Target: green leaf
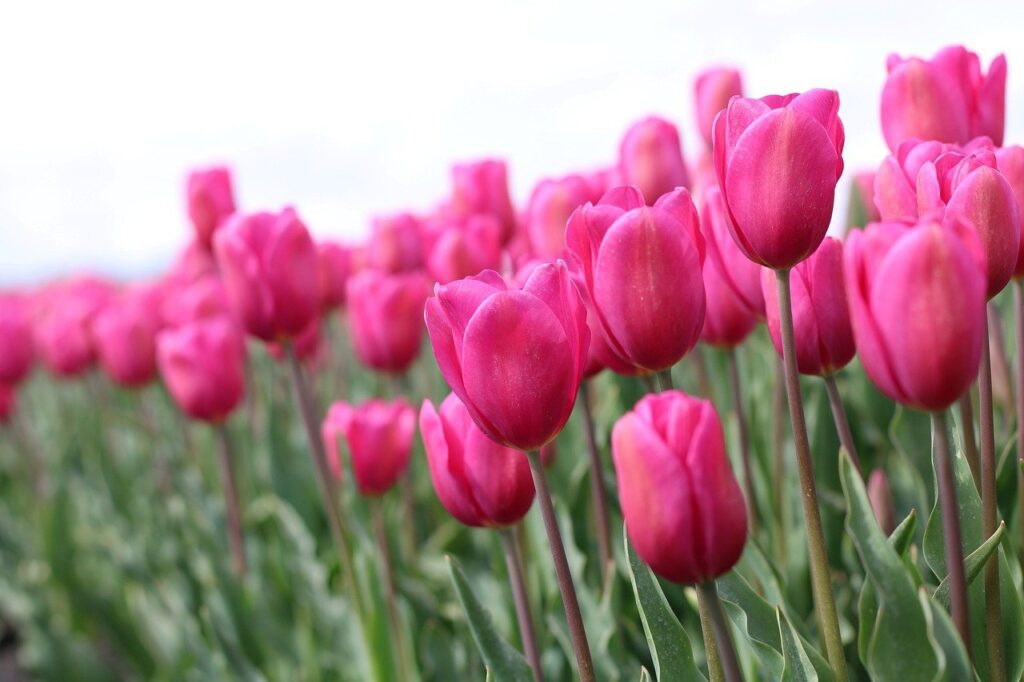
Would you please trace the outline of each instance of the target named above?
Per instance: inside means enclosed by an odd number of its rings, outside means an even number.
[[[776,614],[785,664],[781,679],[785,682],[817,682],[818,676],[807,655],[797,633],[788,619],[784,614],[781,608],[777,607]]]
[[[515,681],[529,682],[532,678],[531,670],[521,653],[508,644],[493,627],[491,617],[476,598],[462,569],[454,558],[446,556],[452,581],[467,618],[473,637],[489,671],[496,682]]]
[[[974,670],[971,666],[959,635],[947,611],[938,604],[934,598],[929,598],[922,587],[918,592],[918,596],[926,616],[930,638],[935,646],[942,654],[944,661],[945,679],[952,680],[970,680],[975,678]]]
[[[629,575],[658,680],[706,680],[696,666],[688,635],[672,611],[653,573],[639,558],[629,542],[628,537],[624,532],[624,545],[628,559]]]
[[[981,573],[987,561],[998,547],[1006,531],[1005,522],[1001,522],[994,534],[964,560],[966,582],[969,586]],[[948,610],[951,604],[949,591],[950,587],[948,575],[942,579],[933,596],[942,606]]]
[[[918,517],[916,509],[912,509],[907,516],[891,533],[888,541],[895,551],[901,556],[905,555],[913,540]]]
[[[651,682],[650,674],[645,667],[641,667],[640,682]]]

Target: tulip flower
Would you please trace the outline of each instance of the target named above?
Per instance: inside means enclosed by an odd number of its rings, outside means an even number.
[[[24,294],[13,292],[0,293],[0,384],[14,386],[23,380],[30,372],[35,355],[31,303],[30,299]]]
[[[477,274],[483,270],[499,267],[501,260],[501,225],[493,215],[477,214],[467,218],[437,219],[427,234],[427,270],[436,282],[445,283]]]
[[[455,164],[451,172],[453,187],[451,202],[451,208],[457,216],[467,217],[476,214],[488,214],[497,219],[501,226],[501,242],[506,244],[515,232],[516,220],[509,191],[507,166],[504,161],[496,159],[484,159],[472,162]]]
[[[405,372],[418,356],[423,329],[421,311],[429,293],[429,281],[420,273],[389,274],[373,270],[364,270],[350,279],[347,285],[347,297],[349,308],[348,320],[356,354],[363,364],[378,371],[397,373]]]
[[[193,170],[187,178],[186,188],[187,208],[189,217],[193,225],[197,242],[204,249],[209,251],[212,245],[214,233],[236,210],[232,186],[230,170],[224,166]]]
[[[187,285],[207,276],[218,276],[217,264],[213,254],[204,247],[197,241],[192,241],[178,254],[167,275],[167,279],[177,285]]]
[[[403,398],[388,402],[374,398],[355,407],[344,401],[335,402],[330,408],[321,428],[329,465],[335,477],[340,478],[342,473],[338,439],[343,436],[348,444],[353,474],[360,494],[368,496],[382,495],[392,487],[406,470],[410,458],[416,419],[416,412]]]
[[[501,528],[516,525],[529,510],[534,500],[535,490],[527,458],[522,452],[499,445],[483,433],[474,423],[467,409],[455,394],[449,394],[437,411],[429,400],[424,400],[419,417],[420,430],[435,490],[442,504],[457,519],[468,526]]]
[[[16,391],[13,385],[0,383],[0,424],[5,424],[11,421],[14,415],[17,405]]]
[[[651,207],[647,207],[639,190],[633,187],[612,189],[596,206],[588,204],[574,212],[567,227],[567,246],[579,265],[588,295],[608,346],[621,359],[646,372],[661,371],[678,362],[696,343],[704,321],[705,299],[701,274],[703,247],[696,210],[686,190],[681,189],[665,195]]]
[[[76,376],[92,366],[96,356],[91,327],[93,318],[114,296],[114,287],[109,283],[89,277],[85,277],[56,285],[41,295],[39,320],[35,328],[35,342],[41,359],[56,376],[67,378]]]
[[[747,257],[756,262],[774,269],[789,268],[813,253],[825,236],[832,216],[835,187],[843,169],[842,152],[845,132],[838,116],[839,95],[831,90],[814,89],[801,94],[770,96],[760,99],[734,98],[716,119],[714,129],[714,162],[720,188],[729,214],[733,235]]]
[[[230,315],[231,311],[226,292],[220,278],[214,275],[205,275],[188,284],[170,286],[165,294],[161,309],[164,326],[179,327],[198,319]]]
[[[410,213],[400,213],[395,215],[375,218],[373,222],[369,241],[367,247],[367,256],[370,267],[393,273],[412,271],[422,269],[424,262],[423,227],[419,218]]]
[[[713,145],[713,126],[715,117],[728,106],[730,99],[734,96],[742,96],[743,92],[741,74],[737,69],[725,67],[713,67],[705,70],[698,75],[694,84],[694,89],[696,116],[699,131],[709,148]]]
[[[244,388],[245,344],[237,324],[229,318],[223,316],[196,320],[179,328],[163,330],[157,337],[157,359],[161,375],[176,403],[190,418],[210,422],[221,422],[235,409],[242,399]]]
[[[681,187],[689,187],[688,172],[684,161],[679,133],[675,125],[662,118],[652,116],[634,123],[623,137],[619,150],[619,167],[620,179],[623,184],[637,187],[643,196],[652,204],[663,195]]]
[[[230,302],[244,329],[250,334],[265,341],[281,341],[301,333],[319,312],[320,302],[316,248],[306,227],[292,208],[286,208],[278,213],[266,212],[234,216],[217,233],[214,241],[216,255]]]
[[[160,297],[144,290],[136,290],[122,295],[119,299],[108,304],[96,317],[92,324],[93,337],[99,362],[116,383],[126,387],[138,387],[149,383],[156,375],[156,336],[161,327],[160,309]]]
[[[317,244],[318,270],[321,304],[321,312],[325,313],[329,310],[343,306],[346,300],[346,284],[348,279],[354,272],[354,256],[351,248],[333,241],[322,241]]]
[[[593,186],[582,175],[570,175],[563,178],[542,180],[533,190],[526,210],[525,225],[532,253],[538,258],[550,259],[564,256],[566,225],[570,216],[576,208],[582,205],[592,198]]]
[[[1015,145],[1001,148],[995,151],[997,167],[1012,188],[1017,203],[1018,213],[1021,218],[1022,229],[1024,229],[1024,147]],[[1024,237],[1021,238],[1014,274],[1014,279],[1024,277]]]
[[[1004,55],[997,56],[990,65],[987,74],[982,74],[979,57],[962,46],[950,46],[941,50],[930,60],[913,57],[904,59],[894,54],[887,59],[888,76],[881,95],[881,120],[883,133],[890,150],[895,152],[905,140],[916,139],[963,144],[978,136],[989,136],[999,147],[1003,142],[1007,65]]]

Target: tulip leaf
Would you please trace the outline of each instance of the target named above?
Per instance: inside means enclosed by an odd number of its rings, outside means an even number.
[[[776,607],[776,616],[778,624],[784,661],[784,668],[780,679],[784,682],[817,682],[818,676],[805,651],[798,634],[780,607]]]
[[[975,580],[981,573],[986,563],[998,547],[1006,531],[1005,523],[1001,523],[994,534],[979,547],[964,559],[965,576],[968,585],[973,584]],[[947,574],[935,590],[934,597],[944,608],[949,609],[951,604],[949,591],[950,586]]]
[[[501,637],[494,627],[490,615],[483,607],[475,596],[464,573],[456,560],[448,555],[447,560],[452,581],[467,618],[474,639],[490,674],[496,682],[515,681],[527,682],[532,679],[531,670],[524,657]]]
[[[641,667],[640,682],[651,682],[650,674],[645,667]]]
[[[869,580],[863,586],[858,603],[859,615],[858,652],[861,660],[865,660],[867,655],[867,646],[870,641],[870,634],[876,620],[878,608],[877,598],[872,584]],[[913,508],[908,515],[893,531],[890,535],[888,541],[895,551],[903,558],[910,546],[916,526],[917,514]]]
[[[929,636],[935,646],[941,653],[946,680],[965,680],[974,679],[974,673],[959,635],[948,613],[934,598],[927,595],[923,587],[918,590],[918,596],[927,620]]]

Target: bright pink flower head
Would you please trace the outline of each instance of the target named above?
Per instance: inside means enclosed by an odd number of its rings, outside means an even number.
[[[567,229],[567,247],[579,264],[589,297],[609,348],[624,361],[642,370],[657,371],[671,367],[696,344],[704,321],[705,299],[701,273],[704,251],[697,213],[688,192],[682,188],[663,196],[651,207],[646,206],[642,195],[634,186],[610,190],[596,205],[587,204],[573,213]]]
[[[0,296],[0,384],[16,385],[26,377],[31,369],[35,354],[31,301],[25,294],[14,292],[2,292]]]
[[[318,266],[318,274],[321,297],[321,311],[325,312],[343,306],[346,300],[346,286],[348,278],[354,273],[354,264],[353,250],[349,247],[333,241],[322,241],[317,244]]]
[[[644,197],[652,204],[663,195],[681,187],[689,187],[689,179],[678,131],[675,125],[662,118],[652,116],[634,123],[625,134],[621,142],[619,152],[619,165],[620,179],[623,184],[637,187]]]
[[[473,527],[505,527],[517,524],[532,506],[535,490],[527,457],[521,452],[498,444],[485,435],[474,423],[466,407],[453,392],[442,402],[439,412],[428,399],[423,402],[419,417],[420,430],[435,490],[443,506],[460,522]]]
[[[74,377],[91,367],[96,358],[91,326],[94,317],[115,295],[116,289],[111,283],[89,277],[59,283],[41,294],[39,300],[40,307],[38,321],[35,327],[36,350],[49,369],[59,377]]]
[[[219,276],[216,261],[213,254],[196,241],[192,241],[181,251],[167,273],[167,280],[177,285],[185,285],[190,284],[199,279],[209,276]]]
[[[761,266],[746,257],[729,233],[728,218],[722,197],[717,185],[712,185],[704,191],[701,221],[701,229],[707,253],[703,271],[703,278],[706,300],[706,309],[701,339],[708,344],[725,347],[734,347],[746,338],[764,314],[765,304],[760,281]]]
[[[790,276],[794,331],[798,369],[802,374],[823,376],[833,374],[851,361],[857,351],[848,307],[843,271],[843,243],[828,236],[815,253],[792,269]],[[782,344],[776,274],[772,269],[762,269],[762,280],[769,333],[777,352],[782,355]]]
[[[422,273],[389,274],[374,270],[365,270],[350,278],[347,287],[349,311],[348,321],[357,356],[363,364],[378,371],[397,373],[405,372],[418,356],[423,329],[422,316],[423,305],[429,294],[429,282]]]
[[[97,315],[92,324],[93,337],[99,362],[113,381],[125,387],[138,387],[149,383],[156,375],[156,336],[162,327],[160,298],[151,291],[137,289],[126,293],[107,305]]]
[[[0,383],[0,424],[4,424],[10,422],[15,412],[17,405],[16,390],[14,386],[2,383]]]
[[[940,50],[930,61],[914,57],[903,59],[894,54],[889,56],[887,63],[888,75],[881,95],[881,120],[883,133],[890,150],[895,151],[905,139],[916,139],[963,144],[978,136],[988,136],[999,146],[1003,143],[1007,65],[1004,55],[1000,55],[992,61],[987,74],[982,74],[979,57],[962,46],[951,46]]]
[[[1001,148],[995,151],[998,169],[1006,179],[1013,191],[1017,203],[1018,213],[1021,218],[1022,229],[1024,229],[1024,147],[1015,145]],[[1014,273],[1015,279],[1024,276],[1024,236],[1022,236]]]
[[[438,218],[426,239],[427,245],[427,270],[436,282],[445,283],[477,274],[483,270],[497,268],[501,262],[502,240],[502,226],[492,214],[478,214],[464,218]]]
[[[832,215],[836,183],[843,170],[844,129],[838,115],[839,95],[833,90],[813,89],[801,94],[765,97],[761,99],[734,98],[716,119],[714,129],[714,162],[719,184],[731,221],[733,236],[749,259],[768,267],[777,269],[791,267],[814,252],[826,234]]]
[[[734,96],[742,96],[743,91],[741,74],[738,69],[725,67],[714,67],[701,72],[697,77],[694,84],[694,91],[697,123],[700,132],[709,148],[713,143],[713,126],[715,117],[728,106],[730,99]]]
[[[465,405],[479,428],[496,442],[521,450],[536,450],[554,438],[570,417],[587,360],[590,334],[586,322],[586,310],[564,262],[540,264],[521,290],[511,288],[501,276],[489,270],[470,278],[435,287],[435,295],[426,302],[425,317],[436,360],[448,384]]]
[[[215,275],[205,275],[188,284],[172,285],[168,287],[162,303],[162,316],[164,325],[170,327],[179,327],[198,319],[231,315],[232,311],[222,281]]]
[[[394,215],[378,217],[373,220],[370,238],[367,247],[367,255],[370,267],[387,272],[397,273],[417,270],[422,268],[424,263],[423,227],[419,218],[410,213],[400,213]]]
[[[502,243],[506,243],[513,235],[516,225],[515,215],[509,191],[507,167],[505,161],[496,159],[485,159],[477,161],[455,164],[451,171],[453,185],[451,208],[458,215],[465,217],[476,214],[488,214],[493,216],[500,222]]]
[[[219,422],[226,418],[240,403],[244,392],[245,346],[241,331],[233,320],[224,316],[196,320],[179,328],[163,330],[157,337],[157,356],[160,373],[171,395],[182,411],[192,418],[210,422]]]
[[[619,488],[619,498],[629,538],[641,558],[661,577],[676,583],[697,583],[716,578],[730,570],[742,554],[747,535],[746,503],[729,464],[719,417],[710,402],[693,398],[678,390],[648,395],[616,422],[612,434],[612,451]]]
[[[532,253],[537,257],[543,259],[552,259],[564,256],[566,224],[575,209],[592,199],[593,186],[582,175],[569,175],[563,178],[542,180],[533,190],[526,212],[525,225]]]
[[[211,250],[214,233],[236,210],[230,170],[224,166],[193,170],[188,176],[186,186],[186,194],[188,215],[193,225],[197,242],[206,250]]]
[[[301,333],[319,312],[320,302],[316,248],[307,229],[295,211],[289,207],[278,213],[265,212],[246,215],[235,214],[215,235],[215,251],[228,296],[236,315],[247,332],[265,341],[281,341]]]
[[[977,376],[985,327],[985,275],[980,263],[980,245],[974,233],[960,233],[927,220],[915,227],[893,222],[876,223],[850,234],[845,248],[844,276],[859,356],[867,374],[883,393],[901,403],[927,410],[945,410],[968,389]]]
[[[583,274],[578,269],[571,272],[571,276],[586,307],[586,320],[590,335],[590,342],[587,361],[583,375],[583,379],[589,379],[605,369],[624,376],[634,376],[639,374],[641,370],[622,359],[612,351],[605,339],[597,313],[587,291]],[[529,268],[530,272],[542,263],[541,261],[531,261],[516,276],[517,282],[525,283],[528,278],[522,276],[523,271]],[[548,446],[553,446],[556,441],[552,441]]]
[[[402,397],[390,402],[378,399],[369,400],[355,407],[343,401],[335,402],[328,412],[321,429],[329,464],[335,476],[341,478],[340,438],[345,437],[350,455],[353,473],[359,493],[365,496],[377,496],[386,493],[404,473],[410,460],[416,421],[416,411]]]

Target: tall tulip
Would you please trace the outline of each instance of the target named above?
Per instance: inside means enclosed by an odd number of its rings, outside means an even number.
[[[35,329],[36,348],[41,359],[56,376],[67,378],[79,375],[94,364],[96,356],[91,327],[94,316],[115,296],[115,287],[110,283],[90,277],[84,277],[57,284],[40,295],[38,303],[40,307],[38,320]]]
[[[217,166],[193,171],[188,175],[186,186],[187,211],[194,228],[197,243],[207,250],[211,250],[214,233],[236,209],[230,170],[225,167]]]
[[[198,319],[230,315],[231,311],[226,292],[220,278],[214,275],[205,275],[188,284],[181,284],[168,286],[161,308],[163,324],[169,327],[179,327]]]
[[[331,469],[335,476],[340,478],[342,474],[339,440],[343,436],[348,446],[353,475],[359,492],[364,495],[379,496],[390,490],[408,467],[412,446],[416,420],[416,412],[402,397],[390,402],[374,399],[355,406],[343,401],[336,402],[330,408],[323,422],[321,431]]]
[[[418,356],[423,329],[421,311],[429,293],[429,284],[422,273],[389,274],[373,270],[364,270],[350,279],[347,285],[349,312],[348,320],[357,357],[364,364],[377,371],[397,373],[405,372]]]
[[[422,268],[424,263],[423,228],[420,218],[410,213],[401,213],[393,215],[377,217],[373,221],[370,237],[367,247],[367,256],[370,267],[393,273],[412,271]]]
[[[477,161],[454,164],[451,171],[453,185],[451,207],[456,214],[465,217],[476,214],[489,214],[496,218],[501,226],[501,239],[503,244],[508,242],[515,231],[516,219],[509,191],[507,166],[504,160],[497,159],[482,159]]]
[[[709,148],[713,145],[713,126],[715,117],[728,106],[730,99],[735,96],[742,96],[743,91],[741,74],[738,69],[727,67],[712,67],[701,72],[694,81],[694,98],[697,122],[699,131]]]
[[[541,180],[533,190],[526,210],[525,227],[532,252],[537,258],[548,259],[564,256],[566,223],[575,209],[587,202],[592,197],[593,187],[582,175],[571,174],[562,178]]]
[[[501,225],[493,215],[477,214],[464,218],[438,218],[437,223],[428,232],[425,240],[427,253],[426,264],[428,272],[437,282],[446,283],[477,274],[483,270],[499,267],[501,260]]]
[[[22,381],[30,372],[35,356],[31,302],[27,295],[17,292],[0,292],[0,384],[15,385]]]
[[[346,301],[346,286],[348,278],[354,273],[354,256],[351,248],[337,242],[325,240],[317,243],[318,271],[321,299],[321,312],[325,313],[329,310],[343,306]]]
[[[160,371],[171,395],[182,410],[194,419],[210,422],[221,422],[235,409],[242,399],[244,388],[245,345],[240,330],[230,318],[221,316],[204,319],[199,319],[178,328],[164,330],[157,336],[157,358]]]
[[[679,132],[675,125],[662,118],[652,116],[636,122],[628,130],[621,141],[619,151],[619,167],[620,179],[623,184],[636,186],[651,205],[663,195],[681,187],[689,187],[689,176],[683,156]]]
[[[143,289],[126,293],[106,306],[96,317],[92,324],[93,337],[100,363],[114,381],[126,387],[138,387],[149,383],[157,374],[156,353],[156,336],[161,327],[160,298]]]

